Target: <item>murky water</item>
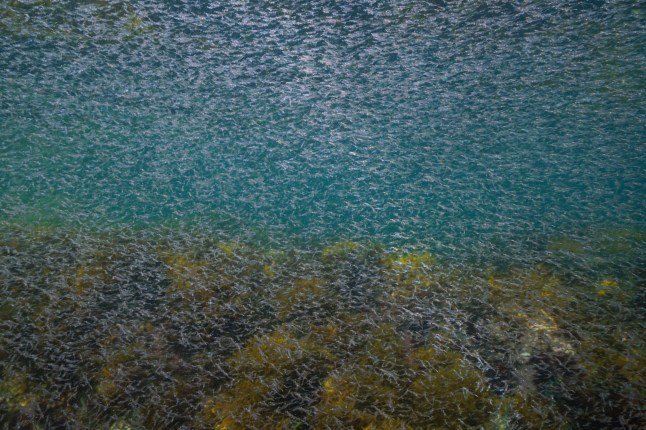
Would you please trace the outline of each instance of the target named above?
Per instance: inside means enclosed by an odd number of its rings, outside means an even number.
[[[638,428],[645,425],[646,198],[645,9],[641,2],[535,2],[307,1],[210,3],[34,0],[2,2],[0,14],[0,424],[8,428],[391,428]]]

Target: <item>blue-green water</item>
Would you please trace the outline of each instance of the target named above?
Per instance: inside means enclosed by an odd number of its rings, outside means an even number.
[[[0,3],[0,251],[0,417],[0,426],[58,428],[358,428],[455,428],[482,425],[488,428],[596,428],[643,425],[646,238],[646,10],[643,1],[253,1],[209,2],[93,0],[89,1],[7,0]],[[466,415],[454,414],[453,391],[476,392],[488,406],[465,400]],[[429,383],[419,374],[444,366],[468,376]],[[292,366],[267,375],[258,369],[275,366],[257,357],[273,354]],[[442,414],[422,416],[431,407],[418,399],[433,391]],[[271,395],[254,385],[252,373],[272,388]],[[346,403],[349,416],[340,416],[334,402]]]
[[[148,226],[166,222],[209,223],[235,219],[234,228],[261,231],[270,237],[374,239],[386,243],[424,245],[437,251],[486,249],[492,242],[509,244],[602,229],[643,229],[646,189],[644,8],[640,2],[583,2],[567,6],[558,2],[445,4],[441,2],[243,2],[205,6],[167,2],[10,3],[2,5],[0,146],[2,159],[0,209],[5,223],[20,220],[88,227],[119,224]]]

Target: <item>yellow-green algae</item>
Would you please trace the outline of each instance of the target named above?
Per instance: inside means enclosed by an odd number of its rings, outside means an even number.
[[[280,320],[285,320],[297,313],[309,313],[315,308],[331,304],[332,299],[329,290],[325,288],[323,279],[296,279],[291,286],[285,287],[278,291],[276,295],[277,315]]]
[[[13,412],[19,411],[27,407],[38,400],[30,391],[30,385],[28,375],[24,373],[16,373],[9,377],[0,381],[0,401],[8,405],[9,410]]]
[[[281,428],[293,419],[281,410],[286,398],[298,399],[295,390],[308,388],[295,386],[291,378],[305,378],[309,374],[313,377],[324,374],[334,360],[333,353],[309,337],[299,337],[287,328],[280,328],[270,334],[252,339],[246,347],[228,360],[229,367],[236,377],[233,383],[214,398],[206,402],[201,423],[212,423],[218,428],[236,429],[264,427]]]
[[[167,276],[170,281],[171,294],[176,293],[186,297],[191,297],[201,301],[206,301],[215,295],[217,288],[221,288],[227,282],[222,282],[225,278],[215,276],[216,272],[207,261],[196,260],[184,255],[178,254],[166,254],[161,258],[167,268]]]
[[[80,296],[86,295],[93,289],[103,284],[111,282],[113,278],[111,270],[112,261],[119,257],[105,252],[98,252],[78,266],[74,275],[70,282],[72,288],[75,293]]]
[[[322,382],[321,401],[315,406],[316,413],[312,420],[315,428],[365,428],[398,421],[396,417],[395,405],[399,403],[398,390],[381,375],[364,367],[350,367],[344,371],[329,376]]]
[[[20,325],[22,334],[1,339],[0,409],[9,425],[74,422],[85,427],[173,428],[181,425],[199,428],[487,428],[577,428],[578,422],[597,427],[609,415],[638,423],[646,383],[642,323],[638,316],[639,290],[633,278],[622,278],[620,272],[601,274],[590,280],[575,279],[546,265],[479,275],[449,268],[430,253],[386,253],[377,247],[348,243],[338,244],[312,258],[294,253],[258,251],[237,242],[205,241],[192,247],[137,241],[94,244],[77,259],[59,258],[57,267],[16,266],[20,279],[3,272],[9,301],[3,305],[3,327]],[[48,255],[29,243],[53,244],[72,249],[74,242],[47,232],[3,242],[5,255]],[[59,358],[51,354],[62,347],[71,352]],[[116,324],[112,315],[126,317]]]

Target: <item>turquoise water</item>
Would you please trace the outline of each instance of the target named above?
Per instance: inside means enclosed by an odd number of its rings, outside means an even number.
[[[166,222],[208,223],[236,221],[234,229],[265,232],[267,236],[311,240],[347,238],[420,245],[443,251],[485,249],[493,243],[514,243],[590,230],[644,228],[646,146],[644,142],[644,8],[636,3],[528,4],[524,6],[409,2],[365,2],[343,5],[332,2],[240,3],[208,6],[150,2],[10,3],[2,7],[1,94],[2,189],[0,204],[3,219],[77,226],[150,225]]]
[[[75,353],[74,395],[28,368],[51,351],[45,347],[26,353],[27,338],[4,340],[0,411],[12,415],[5,425],[43,425],[161,427],[263,427],[240,412],[213,412],[212,399],[236,398],[236,379],[219,375],[202,397],[189,397],[178,416],[152,418],[127,394],[113,394],[110,354],[127,347],[109,341],[115,321],[122,321],[136,348],[171,367],[165,371],[191,393],[198,389],[182,378],[190,367],[206,380],[216,371],[203,363],[214,354],[231,365],[233,350],[254,351],[253,339],[271,344],[295,336],[304,351],[328,357],[298,335],[284,335],[285,300],[302,289],[312,305],[322,303],[321,289],[351,304],[323,318],[369,339],[384,339],[353,326],[351,313],[384,314],[375,324],[391,324],[411,351],[436,343],[428,328],[450,320],[455,345],[496,389],[495,412],[466,421],[504,428],[531,428],[535,416],[516,422],[507,408],[524,411],[506,392],[538,393],[534,409],[565,401],[553,386],[608,385],[610,399],[620,398],[605,420],[574,405],[606,396],[592,391],[569,396],[571,410],[549,418],[552,425],[590,428],[630,421],[643,394],[644,264],[646,260],[646,7],[639,1],[538,2],[352,1],[207,2],[94,0],[86,1],[2,1],[0,17],[0,224],[3,307],[0,334],[31,326],[32,339],[46,339],[37,326],[69,314],[99,334],[87,342],[103,345],[91,354],[73,342],[76,328],[65,326],[51,335]],[[323,374],[344,382],[336,360],[328,360],[303,396],[313,399],[297,412],[279,401],[281,416],[258,412],[276,427],[305,424],[303,428],[366,427],[378,422],[365,417],[331,422],[310,412],[318,400],[310,386],[327,387]],[[408,295],[412,284],[428,289],[430,261],[441,261],[442,287],[455,305],[439,305],[437,297]],[[545,354],[573,356],[576,366],[550,379],[536,370],[536,391],[523,382],[531,368],[557,366]],[[614,374],[636,379],[637,392],[620,396],[626,381],[595,381],[619,356],[637,366]],[[89,406],[59,416],[45,411],[63,407],[28,394],[35,386]],[[196,301],[184,290],[226,280],[243,291]],[[218,342],[238,324],[247,328],[226,347],[210,348],[194,340],[202,335]],[[186,334],[199,345],[173,352],[183,364],[175,367],[165,348]],[[214,316],[202,307],[213,299],[230,325],[205,328]],[[483,317],[463,292],[497,310]],[[507,368],[491,344],[510,345]],[[410,421],[414,427],[441,426],[437,417]],[[417,320],[435,307],[440,320],[424,325]],[[488,340],[456,328],[478,324]],[[323,324],[298,317],[289,330]],[[247,303],[247,289],[268,300],[264,305]],[[422,350],[392,359],[412,363]],[[185,330],[163,319],[174,311]],[[364,285],[372,286],[364,301],[354,297]],[[244,317],[227,313],[236,306],[250,311]],[[504,341],[492,328],[496,323],[508,331]],[[584,382],[573,377],[583,367],[588,373]],[[166,327],[156,334],[144,324]],[[626,331],[607,335],[613,325]],[[536,298],[522,296],[535,287]]]

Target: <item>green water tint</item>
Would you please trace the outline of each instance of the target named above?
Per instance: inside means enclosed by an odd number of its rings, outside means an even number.
[[[27,428],[238,428],[342,428],[377,429],[458,428],[514,429],[529,428],[636,428],[644,425],[643,400],[646,388],[646,351],[644,345],[644,273],[635,272],[622,278],[601,274],[585,280],[548,263],[504,271],[449,264],[428,253],[386,250],[379,246],[345,241],[307,250],[270,250],[204,236],[168,235],[154,240],[139,234],[94,236],[56,229],[14,229],[3,234],[1,251],[0,362],[0,419],[3,426]],[[577,246],[558,238],[552,246],[581,253]]]

